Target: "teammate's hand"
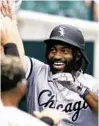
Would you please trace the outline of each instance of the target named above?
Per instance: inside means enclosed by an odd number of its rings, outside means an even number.
[[[24,48],[22,40],[20,35],[19,32],[17,24],[15,9],[15,1],[13,0],[4,0],[5,1],[5,3],[1,2],[2,1],[4,1],[2,0],[0,0],[0,1],[1,3],[1,10],[0,8],[1,13],[0,17],[0,22],[1,22],[3,21],[3,23],[0,23],[1,24],[2,26],[1,25],[2,30],[1,29],[2,35],[2,44],[4,45],[8,43],[15,43],[17,47],[19,54],[20,57],[23,63],[24,68],[25,68],[24,61],[24,57],[25,53],[24,52]],[[5,22],[1,19],[2,16],[3,18],[5,21]],[[3,24],[5,23],[7,25],[2,25]]]
[[[8,43],[11,42],[9,43],[14,42],[14,34],[13,36],[14,31],[11,18],[9,16],[8,18],[9,12],[9,11],[6,1],[2,0],[0,2],[0,27],[1,39],[1,43],[3,46]]]
[[[64,113],[59,111],[60,110],[46,108],[45,110],[44,108],[44,110],[40,112],[36,111],[33,113],[36,117],[40,119],[40,118],[44,117],[48,117],[52,119],[54,122],[54,124],[58,124],[61,120],[70,120],[69,116]]]
[[[1,37],[2,41],[3,46],[4,45],[10,42],[11,43],[15,43],[16,42],[17,43],[20,38],[20,37],[16,21],[14,10],[13,7],[14,9],[13,4],[14,2],[11,0],[2,0],[0,6],[1,4],[0,11],[1,9],[0,16],[0,23],[2,38]]]
[[[1,9],[3,16],[6,16],[12,19],[12,20],[16,20],[15,8],[15,4],[14,0],[1,0],[2,2],[1,1],[2,7],[2,9]]]

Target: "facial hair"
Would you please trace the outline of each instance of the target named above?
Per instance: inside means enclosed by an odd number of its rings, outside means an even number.
[[[47,63],[48,63],[52,72],[52,73],[56,74],[55,73],[63,72],[67,72],[71,73],[73,71],[74,67],[74,61],[72,60],[68,60],[70,61],[63,59],[65,60],[61,59],[57,59],[51,58],[52,59],[47,59]],[[60,71],[54,68],[53,69],[53,64],[56,62],[61,62],[65,64],[65,67],[63,71]]]

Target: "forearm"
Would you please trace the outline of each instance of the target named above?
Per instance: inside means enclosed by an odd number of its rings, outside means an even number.
[[[24,50],[22,41],[19,33],[17,25],[14,21],[12,23],[11,20],[8,18],[3,19],[7,22],[9,23],[7,24],[10,24],[8,28],[7,26],[7,31],[8,29],[7,33],[6,31],[3,32],[1,42],[3,46],[5,49],[4,48],[5,54],[11,53],[9,54],[17,56],[16,53],[17,52],[18,52],[18,56],[19,56],[22,62],[24,68],[25,68],[24,65],[25,67],[24,62]],[[8,48],[5,48],[7,44],[8,46],[9,44],[11,45],[6,47]],[[14,45],[15,46],[16,44],[16,47],[11,47]]]
[[[21,59],[23,59],[25,54],[23,43],[19,32],[17,24],[15,20],[13,20],[12,23],[13,27],[15,30],[14,34],[15,42],[16,45]]]
[[[84,98],[84,99],[87,103],[91,109],[93,111],[98,113],[98,96],[94,93],[90,91]]]
[[[25,54],[22,40],[18,32],[17,34],[17,38],[18,36],[16,43],[15,41],[19,54],[19,55],[24,67],[25,67],[24,62],[24,58]]]
[[[11,55],[20,57],[21,60],[24,68],[25,70],[24,60],[24,56],[20,56],[18,48],[16,44],[12,42],[8,42],[10,43],[6,43],[4,46],[4,51],[5,55]]]
[[[15,30],[14,34],[15,42],[15,43],[17,47],[20,58],[23,64],[24,69],[25,67],[24,63],[24,59],[25,53],[23,43],[20,35],[16,21],[17,20],[13,20],[12,23],[13,27]]]
[[[1,23],[2,27],[1,26],[2,30],[1,33],[2,33],[1,37],[2,41],[3,42],[1,42],[3,46],[7,44],[8,43],[15,43],[17,47],[19,55],[22,61],[23,61],[24,57],[24,50],[22,40],[19,33],[18,29],[16,16],[15,9],[16,9],[14,4],[16,3],[10,2],[12,1],[6,2],[2,1],[1,6],[2,11],[1,12],[0,14],[2,18],[0,19],[2,19]]]

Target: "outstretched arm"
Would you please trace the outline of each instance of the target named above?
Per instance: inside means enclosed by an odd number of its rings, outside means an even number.
[[[24,54],[25,56],[24,51],[23,43],[18,30],[17,22],[15,13],[15,9],[14,6],[15,8],[14,2],[11,1],[13,0],[4,0],[6,1],[2,1],[1,6],[2,4],[1,9],[1,11],[3,23],[3,27],[2,32],[3,30],[2,34],[3,33],[2,37],[3,35],[2,40],[2,45],[4,46],[9,43],[13,43],[16,44],[19,54],[20,57],[23,63],[24,66]],[[4,32],[4,28],[5,26],[5,30]]]

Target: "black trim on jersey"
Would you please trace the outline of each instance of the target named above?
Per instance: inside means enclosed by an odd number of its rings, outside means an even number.
[[[32,60],[30,57],[28,57],[30,61],[30,66],[31,66],[29,74],[27,78],[27,80],[28,80],[32,72],[33,67]]]

